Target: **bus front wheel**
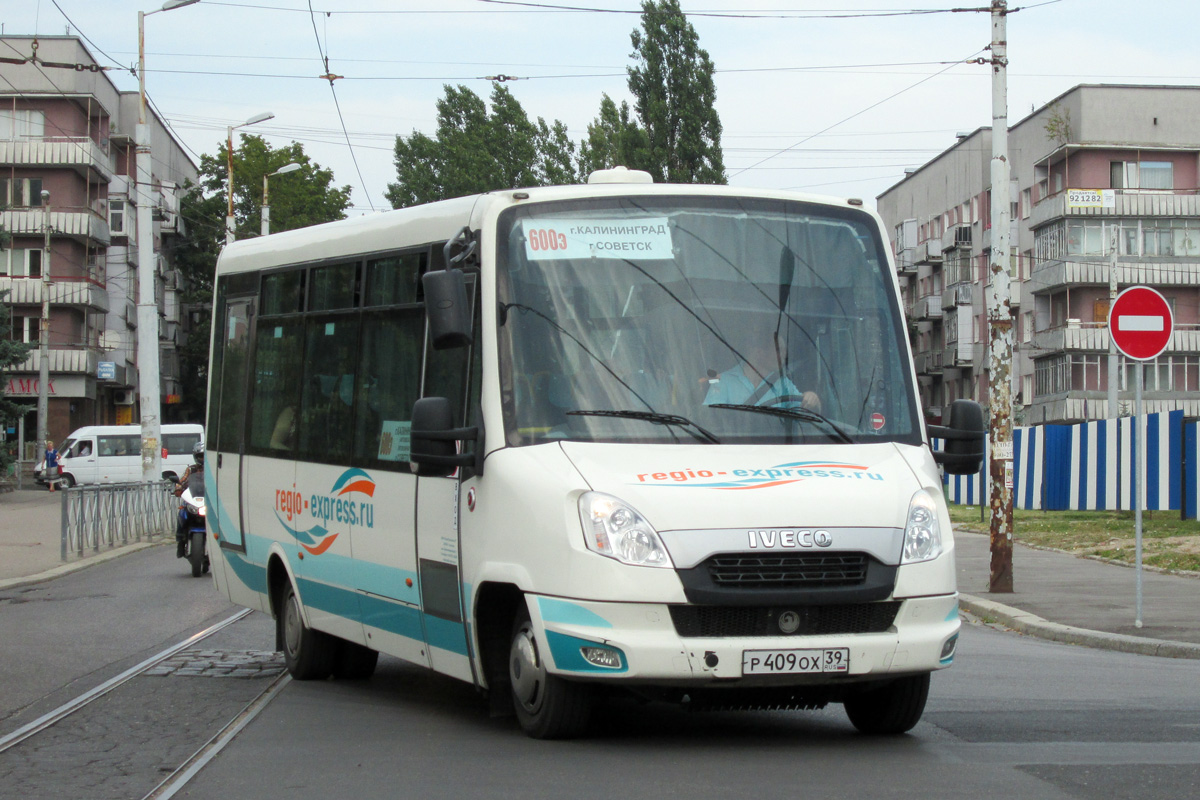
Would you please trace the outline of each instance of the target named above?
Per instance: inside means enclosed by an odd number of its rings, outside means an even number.
[[[919,722],[926,704],[931,676],[927,673],[894,680],[878,688],[866,689],[844,700],[844,708],[851,722],[860,733],[874,735],[894,735],[906,733]]]
[[[332,673],[335,642],[330,636],[305,625],[294,589],[289,582],[282,607],[277,618],[286,667],[295,680],[323,680]]]
[[[591,706],[589,689],[586,685],[567,681],[548,672],[543,655],[540,650],[528,612],[523,604],[514,621],[509,657],[509,677],[515,713],[522,728],[529,737],[540,739],[571,738],[585,732],[590,716]]]

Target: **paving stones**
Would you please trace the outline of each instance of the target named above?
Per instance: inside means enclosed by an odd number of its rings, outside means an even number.
[[[172,676],[240,678],[275,678],[285,669],[283,654],[277,651],[241,650],[187,649],[144,672],[144,676]]]

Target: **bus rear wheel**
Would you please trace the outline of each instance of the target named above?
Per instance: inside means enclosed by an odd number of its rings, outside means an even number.
[[[862,733],[872,735],[896,735],[908,732],[919,722],[926,704],[930,682],[930,674],[926,674],[900,678],[877,688],[866,689],[844,700],[844,708],[852,724]]]
[[[509,679],[515,713],[522,728],[529,737],[540,739],[573,738],[585,732],[590,718],[591,704],[589,687],[584,684],[570,682],[548,672],[543,655],[539,652],[539,648],[527,608],[523,604],[514,621],[509,656]]]
[[[289,582],[281,609],[276,619],[286,667],[295,680],[323,680],[332,673],[336,644],[332,637],[305,625],[294,589]]]

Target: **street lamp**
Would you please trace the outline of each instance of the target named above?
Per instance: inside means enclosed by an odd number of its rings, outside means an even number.
[[[269,195],[269,185],[268,178],[275,176],[294,172],[301,169],[302,165],[296,162],[292,162],[269,174],[264,174],[263,181],[263,200],[261,208],[261,234],[265,236],[269,235],[269,224],[270,212],[268,199]]]
[[[233,196],[233,131],[236,129],[263,122],[274,118],[274,113],[266,112],[254,116],[239,125],[227,126],[227,206],[226,229],[226,245],[231,244],[235,239]]]
[[[159,324],[156,292],[152,205],[151,145],[146,110],[144,24],[145,17],[159,12],[172,10],[196,3],[200,0],[167,0],[160,8],[147,12],[138,11],[138,44],[139,114],[135,135],[138,266],[137,334],[137,354],[141,440],[142,481],[157,481],[161,476],[161,451],[160,444],[161,422]]]

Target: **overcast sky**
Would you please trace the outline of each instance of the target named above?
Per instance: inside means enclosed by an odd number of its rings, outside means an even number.
[[[628,101],[625,69],[630,63],[630,33],[638,24],[638,0],[393,0],[310,0],[274,0],[206,1],[146,18],[147,91],[192,155],[215,152],[228,126],[268,110],[276,119],[247,128],[277,146],[298,140],[315,161],[334,170],[336,183],[352,186],[353,214],[390,208],[383,195],[395,175],[391,152],[394,136],[435,130],[436,103],[447,83],[464,85],[486,98],[491,90],[488,75],[520,78],[506,83],[532,119],[563,120],[577,142],[596,115],[602,94]],[[872,0],[683,0],[682,4],[717,69],[717,104],[724,129],[723,146],[730,183],[865,198],[873,207],[875,196],[955,141],[953,135],[991,124],[989,68],[961,62],[985,55],[991,33],[988,13],[906,13],[969,7],[972,2]],[[1195,40],[1200,8],[1196,0],[1011,0],[1008,22],[1010,125],[1078,83],[1200,84],[1200,51]],[[2,24],[5,34],[82,34],[100,64],[130,67],[137,58],[137,11],[159,8],[162,0],[8,0]],[[127,69],[108,73],[121,89],[136,90],[136,80]],[[332,85],[318,75],[344,75]]]

